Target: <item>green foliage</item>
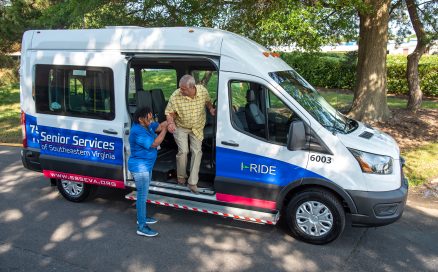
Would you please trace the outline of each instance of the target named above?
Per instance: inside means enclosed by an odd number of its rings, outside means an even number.
[[[357,57],[354,53],[306,53],[294,52],[292,53],[282,53],[281,56],[286,62],[314,86],[330,88],[347,89],[354,90],[355,79],[356,73]],[[406,56],[396,56],[388,55],[387,62],[387,70],[388,92],[395,94],[408,94],[408,88],[407,81],[405,77],[407,61]],[[430,56],[423,56],[419,64],[420,86],[425,96],[438,96],[438,56],[432,55]]]
[[[0,86],[6,86],[15,83],[17,83],[19,80],[18,70],[19,64],[17,60],[15,60],[8,56],[0,55]]]
[[[20,115],[19,90],[19,85],[10,85],[6,86],[0,87],[0,142],[5,143],[19,143],[21,138]]]
[[[311,4],[307,2],[292,0],[281,0],[275,2],[269,13],[259,22],[260,38],[254,37],[257,40],[268,45],[278,45],[293,44],[300,49],[318,51],[320,46],[326,44],[339,42],[339,40],[356,38],[358,28],[357,5],[360,1],[341,2],[336,0],[323,2],[315,1]]]
[[[396,94],[408,94],[408,84],[406,78],[406,72],[407,60],[405,56],[389,56],[387,62],[387,76],[388,92]],[[434,55],[429,56],[423,55],[420,61],[419,67],[420,87],[424,95],[429,96],[438,96],[438,56]]]
[[[282,53],[281,57],[302,76],[314,86],[329,88],[351,89],[354,85],[355,79],[355,72],[357,60],[355,56],[351,55],[331,53],[301,53],[295,52],[293,53]]]

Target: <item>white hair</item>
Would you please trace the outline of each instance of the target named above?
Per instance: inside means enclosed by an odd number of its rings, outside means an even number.
[[[195,87],[196,83],[194,77],[190,75],[187,74],[182,77],[181,78],[179,82],[179,86],[186,86],[190,88],[193,87]]]

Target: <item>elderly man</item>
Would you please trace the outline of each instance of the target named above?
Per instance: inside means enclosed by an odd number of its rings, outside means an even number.
[[[203,131],[206,120],[205,106],[214,117],[215,113],[215,109],[212,104],[211,99],[206,88],[201,85],[195,85],[195,79],[190,75],[184,75],[179,82],[179,88],[170,96],[165,112],[168,125],[168,131],[173,134],[178,147],[178,152],[176,156],[177,164],[177,182],[181,185],[185,185],[187,176],[186,170],[187,164],[187,157],[189,150],[189,139],[190,141],[191,162],[190,167],[190,176],[188,180],[188,188],[194,193],[199,193],[197,188],[199,169],[202,156],[202,149]]]

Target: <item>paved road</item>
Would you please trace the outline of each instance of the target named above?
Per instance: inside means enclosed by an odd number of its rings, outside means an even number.
[[[135,234],[135,210],[130,201],[124,199],[123,190],[103,189],[94,200],[77,204],[65,201],[41,174],[23,169],[19,155],[19,148],[0,147],[0,271],[192,271],[401,271],[438,271],[438,206],[410,201],[402,219],[396,223],[385,227],[366,229],[347,227],[341,238],[327,246],[314,246],[297,241],[285,234],[283,226],[275,227],[248,223],[164,207],[149,206],[149,211],[160,221],[155,227],[161,234],[155,238],[143,238]]]

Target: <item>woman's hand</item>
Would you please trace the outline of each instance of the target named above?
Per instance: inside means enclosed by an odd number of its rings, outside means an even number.
[[[164,122],[160,123],[160,126],[161,130],[167,130],[168,124],[168,122],[166,121],[162,121]]]

